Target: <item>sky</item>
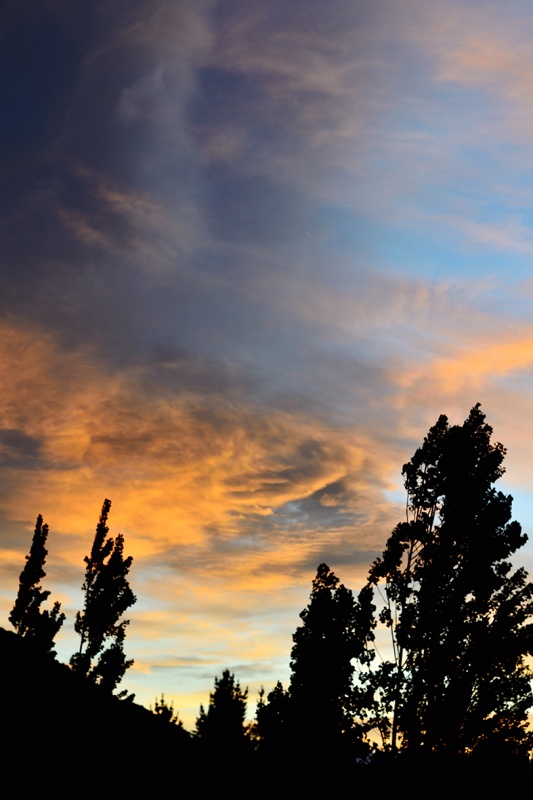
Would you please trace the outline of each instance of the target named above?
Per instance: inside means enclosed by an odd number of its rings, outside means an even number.
[[[77,647],[73,618],[83,602],[84,565],[104,498],[111,498],[110,535],[123,532],[137,604],[130,610],[125,653],[136,661],[121,684],[147,706],[163,691],[190,729],[218,674],[230,668],[255,703],[258,689],[289,678],[290,646],[318,564],[325,561],[345,585],[357,591],[406,507],[401,471],[441,413],[461,424],[478,401],[507,453],[501,489],[514,495],[513,516],[533,535],[533,11],[529,0],[379,0],[151,0],[4,2],[2,28],[2,216],[0,454],[0,624],[6,628],[38,513],[50,526],[44,586],[68,616],[57,640],[58,657],[65,662]],[[532,540],[515,556],[533,573]]]

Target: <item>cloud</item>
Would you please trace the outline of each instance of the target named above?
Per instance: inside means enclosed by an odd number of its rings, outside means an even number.
[[[179,700],[196,711],[224,664],[241,668],[252,683],[287,676],[291,639],[318,563],[326,561],[346,585],[357,588],[404,510],[401,468],[441,412],[460,423],[478,399],[509,453],[508,484],[526,497],[531,466],[529,447],[531,343],[529,266],[530,162],[527,31],[496,4],[450,3],[320,3],[167,2],[160,0],[64,13],[52,6],[46,36],[20,14],[10,34],[9,64],[33,80],[16,84],[18,117],[10,122],[4,261],[6,266],[1,366],[6,379],[0,402],[0,451],[4,609],[8,613],[37,513],[51,526],[49,587],[63,599],[71,621],[79,605],[84,562],[104,497],[112,498],[111,534],[122,531],[134,560],[131,583],[139,597],[128,633],[128,651],[139,661],[134,683],[147,702],[154,701],[154,672],[184,688]],[[47,54],[60,32],[69,33],[68,68],[45,75],[43,102],[34,102],[39,70],[22,63],[37,41]],[[71,628],[60,634],[66,660],[75,646]]]
[[[202,395],[195,393],[192,381],[183,396],[156,383],[157,374],[136,367],[109,374],[91,360],[91,349],[82,348],[67,354],[58,350],[53,338],[39,333],[6,328],[5,341],[12,344],[5,356],[8,369],[10,360],[18,360],[20,380],[16,380],[3,400],[2,420],[6,430],[19,430],[18,443],[39,441],[42,458],[40,473],[23,488],[23,509],[31,506],[43,492],[48,497],[46,514],[59,511],[62,529],[80,532],[87,523],[86,513],[80,516],[74,498],[84,494],[92,518],[105,495],[121,493],[119,525],[140,530],[160,527],[162,532],[137,541],[140,554],[147,547],[162,548],[168,540],[200,543],[211,529],[230,536],[240,515],[261,515],[292,499],[305,497],[338,480],[348,470],[360,471],[365,451],[347,443],[341,430],[337,435],[308,416],[303,406],[287,412],[250,406],[228,381],[229,396],[221,395],[218,379],[206,395],[211,383],[206,374],[200,380]],[[10,476],[10,486],[21,481],[31,451]],[[171,532],[163,532],[169,518],[176,519]],[[185,363],[184,383],[192,374]],[[10,511],[17,514],[18,502]]]
[[[478,392],[489,382],[493,382],[512,373],[528,370],[533,366],[533,339],[525,333],[525,337],[502,342],[498,339],[487,342],[473,342],[454,352],[452,356],[445,359],[438,359],[425,366],[423,370],[415,370],[403,377],[403,382],[411,387],[418,382],[432,383],[432,391],[452,395],[465,390]]]
[[[120,96],[117,112],[122,122],[129,123],[151,116],[154,112],[154,97],[164,89],[164,69],[160,64],[152,74],[141,77],[130,87],[123,90]]]
[[[27,467],[33,464],[40,464],[40,454],[41,442],[35,438],[15,429],[0,429],[0,465],[4,467],[15,467],[18,465],[23,464]]]
[[[333,176],[327,171],[338,166],[344,171],[362,163],[360,139],[369,140],[368,117],[379,100],[369,96],[367,76],[372,60],[372,46],[362,28],[372,10],[361,3],[356,17],[350,4],[337,2],[325,12],[318,4],[309,4],[304,15],[286,14],[278,2],[263,8],[230,4],[218,15],[215,41],[209,62],[201,77],[201,90],[213,99],[208,107],[202,106],[203,118],[198,120],[196,131],[201,154],[207,162],[230,164],[239,174],[268,177],[281,185],[302,187],[320,197],[331,196]]]
[[[527,23],[527,18],[517,16],[511,23],[501,24],[501,9],[494,5],[483,14],[466,10],[458,19],[447,42],[440,49],[440,79],[486,90],[495,95],[506,111],[495,115],[495,123],[500,129],[505,126],[506,131],[522,137],[531,131],[533,122],[529,101],[533,88],[533,69],[530,56],[530,42],[531,30]]]
[[[530,227],[524,223],[519,216],[499,221],[479,221],[466,217],[450,216],[435,217],[435,222],[440,222],[460,233],[473,243],[481,245],[486,249],[515,253],[522,255],[533,255],[533,239]]]

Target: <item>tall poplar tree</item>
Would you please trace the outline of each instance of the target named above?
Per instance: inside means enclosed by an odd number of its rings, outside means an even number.
[[[65,616],[60,610],[60,603],[56,601],[53,606],[52,610],[41,609],[41,605],[50,596],[50,591],[41,589],[40,581],[47,575],[43,569],[48,552],[45,546],[49,531],[48,525],[43,523],[42,515],[38,515],[29,555],[26,556],[26,563],[20,575],[18,594],[9,618],[17,633],[34,641],[43,652],[52,652],[55,637],[63,623]]]
[[[393,530],[383,554],[371,567],[369,585],[382,585],[385,602],[380,618],[391,630],[394,659],[374,674],[374,685],[382,698],[384,714],[392,713],[391,747],[411,753],[522,755],[524,759],[533,742],[533,733],[527,729],[527,712],[533,705],[532,674],[525,660],[533,651],[533,586],[523,568],[514,569],[509,559],[528,540],[519,523],[511,520],[512,497],[496,490],[493,485],[503,474],[504,446],[491,442],[492,430],[477,404],[462,425],[450,426],[446,417],[441,416],[403,471],[408,497],[408,519]]]
[[[85,593],[84,609],[76,614],[75,630],[80,636],[79,650],[70,658],[72,670],[83,675],[110,691],[114,690],[133,661],[125,659],[123,644],[128,620],[119,621],[123,613],[137,601],[131,589],[127,577],[132,561],[132,557],[123,558],[124,539],[121,533],[115,538],[106,538],[109,530],[107,524],[111,501],[106,499],[103,504],[90,555],[85,557],[86,568],[85,579],[82,589]],[[110,641],[109,647],[103,648]]]

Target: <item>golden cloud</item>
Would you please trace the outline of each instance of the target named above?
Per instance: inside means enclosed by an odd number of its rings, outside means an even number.
[[[350,474],[355,485],[368,468],[372,440],[362,435],[355,444],[342,429],[336,430],[307,416],[303,408],[287,411],[256,408],[217,394],[215,403],[195,392],[173,393],[152,382],[153,376],[137,367],[112,372],[99,363],[91,348],[61,349],[51,336],[41,330],[17,330],[15,326],[4,326],[3,368],[14,377],[0,401],[0,427],[32,438],[39,446],[39,464],[29,472],[25,464],[9,468],[4,489],[4,506],[9,517],[32,524],[37,513],[42,513],[53,529],[65,536],[63,558],[79,563],[83,535],[94,529],[102,501],[107,495],[114,501],[110,521],[113,530],[127,532],[129,553],[143,560],[177,545],[201,547],[215,530],[221,540],[241,532],[243,521],[250,517],[268,519],[275,508],[295,499],[302,499]],[[297,543],[293,539],[287,548],[277,542],[275,551],[252,556],[285,565],[297,554],[301,558],[310,546],[302,535]],[[263,578],[268,585],[275,580],[272,576]]]
[[[524,337],[504,342],[498,340],[480,342],[470,341],[455,349],[449,356],[428,361],[422,368],[415,368],[400,376],[399,383],[412,389],[414,385],[425,384],[430,387],[430,391],[448,395],[453,395],[465,390],[480,392],[489,384],[512,373],[531,368],[533,364],[533,339],[526,330]]]

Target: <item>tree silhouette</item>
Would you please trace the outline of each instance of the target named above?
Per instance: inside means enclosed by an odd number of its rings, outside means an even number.
[[[372,637],[372,617],[371,592],[365,589],[360,596],[359,603],[355,601],[351,591],[342,584],[326,564],[320,564],[314,581],[309,604],[300,615],[304,624],[298,628],[293,636],[294,643],[291,655],[292,674],[289,691],[291,702],[291,722],[296,740],[306,749],[323,750],[327,747],[338,753],[344,748],[351,748],[357,742],[359,752],[367,751],[361,740],[363,729],[354,723],[354,716],[361,710],[356,707],[361,695],[353,692],[354,659],[366,664],[373,656],[367,646]]]
[[[247,745],[245,722],[248,690],[241,691],[239,682],[235,682],[235,676],[228,670],[224,670],[221,678],[215,678],[214,689],[210,696],[207,712],[201,704],[199,716],[196,721],[196,734],[198,739],[209,748],[216,750],[221,754],[225,754],[230,751],[242,751]]]
[[[256,716],[253,734],[262,750],[278,752],[285,752],[291,736],[290,722],[291,718],[291,698],[289,692],[284,689],[282,684],[279,680],[273,690],[268,694],[265,703],[263,686],[259,693],[259,698],[256,710]]]
[[[154,711],[153,712],[162,722],[183,727],[183,723],[179,719],[179,715],[174,712],[173,702],[169,704],[165,701],[164,694],[161,694],[160,700],[156,697]],[[152,710],[151,705],[149,710]]]
[[[123,558],[123,537],[120,533],[115,539],[106,537],[108,532],[107,521],[111,502],[107,498],[103,504],[90,555],[85,557],[86,568],[85,579],[82,589],[85,593],[84,610],[76,615],[75,630],[80,636],[80,648],[70,659],[71,668],[112,692],[121,680],[126,670],[134,661],[125,659],[123,644],[128,620],[119,621],[120,617],[137,600],[130,588],[127,577],[132,561],[132,557]],[[109,640],[113,641],[107,649],[103,650],[105,644]],[[92,662],[100,654],[98,662]]]
[[[17,633],[34,641],[38,648],[44,652],[52,652],[55,637],[62,625],[65,618],[64,614],[60,612],[60,603],[56,601],[51,611],[47,610],[41,610],[41,604],[46,601],[50,594],[48,590],[43,591],[39,581],[47,575],[43,569],[48,552],[45,546],[49,530],[48,525],[43,523],[42,515],[38,515],[29,555],[26,556],[26,563],[20,575],[18,594],[9,618]]]
[[[384,664],[374,677],[374,687],[381,693],[383,713],[392,712],[391,747],[412,753],[436,753],[454,756],[460,753],[526,755],[533,742],[533,734],[527,731],[527,711],[533,704],[529,670],[523,658],[533,651],[533,588],[524,569],[513,570],[508,558],[527,541],[517,521],[511,521],[512,497],[496,491],[492,484],[505,473],[502,464],[506,451],[500,443],[491,444],[492,429],[477,404],[462,426],[449,426],[446,416],[441,416],[403,471],[408,497],[408,519],[393,530],[383,554],[371,567],[369,585],[384,583],[385,604],[380,619],[391,629],[395,660]]]

